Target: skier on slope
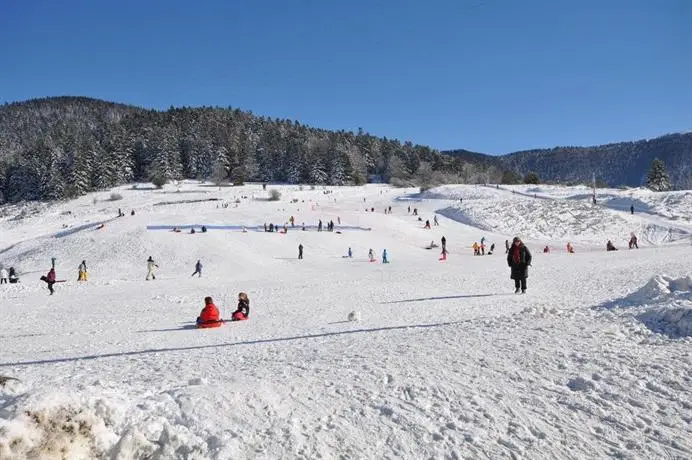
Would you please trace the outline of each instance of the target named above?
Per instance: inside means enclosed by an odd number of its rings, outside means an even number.
[[[192,277],[196,275],[198,275],[199,278],[200,276],[201,278],[203,265],[199,259],[195,265],[195,270],[191,276]]]
[[[528,249],[518,237],[514,237],[513,242],[507,257],[508,264],[511,269],[511,277],[515,282],[515,293],[520,293],[525,294],[527,287],[526,279],[528,276],[528,267],[531,266],[532,257],[530,252]]]
[[[150,280],[150,277],[155,280],[156,279],[155,274],[155,269],[159,267],[158,266],[150,255],[148,259],[147,259],[147,273],[146,280]]]
[[[88,280],[88,276],[86,264],[85,260],[83,260],[78,267],[78,281],[86,281]]]
[[[638,249],[638,241],[636,235],[633,233],[631,233],[631,237],[629,241],[629,249],[635,248]]]
[[[45,276],[41,278],[44,282],[46,282],[51,296],[54,294],[54,290],[53,286],[56,282],[56,274],[54,268],[51,268],[46,276]]]

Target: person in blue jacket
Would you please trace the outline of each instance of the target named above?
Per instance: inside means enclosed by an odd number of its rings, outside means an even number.
[[[382,255],[382,263],[389,263],[387,256],[387,251],[388,250],[384,249]]]

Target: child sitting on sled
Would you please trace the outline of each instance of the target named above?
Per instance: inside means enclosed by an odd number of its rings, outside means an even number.
[[[212,298],[208,296],[204,298],[205,306],[197,319],[196,323],[198,328],[212,328],[221,326],[223,323],[220,318],[220,314],[218,308],[214,304]]]
[[[232,315],[232,321],[238,321],[247,320],[249,317],[249,299],[246,293],[240,292],[238,295],[238,306],[236,311]]]

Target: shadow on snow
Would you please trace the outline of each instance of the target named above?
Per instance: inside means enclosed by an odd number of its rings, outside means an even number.
[[[29,361],[9,362],[0,363],[0,368],[5,367],[75,362],[117,357],[135,356],[149,354],[183,351],[199,350],[237,346],[266,344],[311,339],[332,337],[353,334],[392,331],[412,329],[424,329],[459,325],[472,321],[468,320],[423,324],[419,324],[362,329],[295,336],[253,340],[229,343],[202,345],[182,347],[158,348],[124,352],[119,352],[60,358]],[[195,328],[192,324],[175,329],[163,329],[139,332],[165,332],[190,329]]]

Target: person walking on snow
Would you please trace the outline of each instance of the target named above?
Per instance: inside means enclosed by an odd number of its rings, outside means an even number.
[[[370,248],[368,253],[369,261],[371,262],[375,262],[375,258],[373,249],[371,248]]]
[[[86,264],[85,260],[83,260],[79,266],[78,269],[78,281],[86,281],[88,280],[88,276]]]
[[[568,253],[570,254],[574,253],[574,249],[572,244],[570,243],[572,242],[568,242],[566,248]]]
[[[159,267],[158,266],[150,255],[148,259],[147,259],[147,273],[146,280],[149,280],[151,277],[154,281],[156,279],[155,274],[155,269]]]
[[[202,266],[201,260],[198,260],[195,266],[195,270],[191,276],[194,277],[192,276],[198,275],[198,277],[201,277],[203,265]]]
[[[435,226],[439,226],[439,223],[436,215],[434,215],[434,217],[433,222]]]
[[[54,293],[54,289],[53,286],[56,282],[56,274],[54,268],[51,268],[48,273],[44,278],[45,283],[46,282],[51,295],[55,294]]]
[[[4,267],[0,269],[0,284],[8,284],[8,273],[7,271]]]
[[[633,233],[631,233],[631,237],[629,241],[629,249],[635,248],[638,249],[638,242],[636,235]]]
[[[528,267],[531,266],[532,257],[530,252],[528,249],[518,237],[514,237],[507,259],[508,264],[511,269],[511,277],[515,282],[515,293],[520,293],[525,294],[527,287],[526,280],[528,276]]]
[[[634,207],[635,206],[631,205],[630,209],[632,216],[634,213]]]
[[[387,258],[387,251],[388,250],[384,249],[382,255],[382,263],[385,264],[389,263],[388,259]]]
[[[303,246],[301,242],[298,247],[298,259],[301,260],[303,259]]]
[[[441,241],[441,243],[442,251],[446,253],[446,240],[445,236],[442,236]]]
[[[424,228],[427,229],[431,229],[430,223],[429,220],[426,220]]]
[[[350,246],[348,249],[348,258],[352,258],[352,250]]]

